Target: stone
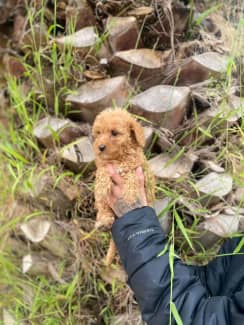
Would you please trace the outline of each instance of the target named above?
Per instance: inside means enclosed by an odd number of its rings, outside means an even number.
[[[109,107],[117,106],[121,107],[125,104],[130,93],[131,89],[125,77],[123,75],[118,77],[92,81],[90,81],[83,85],[77,90],[77,94],[71,94],[66,97],[66,102],[70,103],[71,105],[72,114],[86,122],[93,123],[94,120],[97,114],[103,110]]]
[[[9,75],[14,77],[19,78],[23,75],[26,70],[24,66],[18,58],[8,54],[5,54],[3,57],[3,63],[5,70]]]
[[[174,180],[184,176],[187,176],[190,172],[193,166],[193,164],[196,160],[198,158],[194,155],[189,153],[181,156],[177,159],[171,154],[171,155],[164,153],[162,153],[149,160],[149,162],[150,168],[155,177],[162,179]]]
[[[241,98],[233,95],[229,97],[227,101],[225,101],[225,100],[216,107],[213,108],[208,110],[208,116],[219,120],[223,120],[223,124],[226,121],[231,122],[235,122],[239,119],[243,117],[244,111],[244,98]],[[219,122],[218,125],[219,127]]]
[[[144,48],[142,49],[135,49],[124,51],[119,51],[115,53],[111,59],[110,64],[110,70],[113,75],[118,75],[123,74],[127,75],[131,83],[138,86],[142,89],[147,89],[159,83],[163,78],[164,68],[167,61],[168,55],[166,55],[162,52]]]
[[[187,87],[159,86],[154,86],[131,99],[130,104],[131,111],[136,114],[145,118],[150,121],[170,130],[177,128],[183,119],[190,101],[190,89]]]
[[[87,137],[83,137],[61,149],[59,154],[62,160],[66,166],[70,169],[75,172],[79,172],[84,173],[94,168],[94,159],[95,159],[93,151],[92,144],[89,138]]]
[[[154,129],[153,128],[148,126],[145,126],[143,127],[145,139],[145,149],[149,148],[153,139],[154,131]]]
[[[202,54],[196,55],[186,59],[181,63],[176,63],[174,68],[170,71],[169,76],[164,79],[164,83],[168,83],[180,86],[187,86],[204,81],[212,77],[215,79],[219,79],[222,74],[227,70],[228,62],[228,58],[217,53],[213,52],[207,52]]]
[[[89,26],[94,26],[96,22],[91,8],[86,0],[70,0],[68,6],[67,5],[65,9],[66,15],[66,29],[67,31],[71,29],[72,27],[76,31]]]
[[[224,197],[231,192],[233,184],[233,180],[231,176],[225,173],[221,173],[211,172],[198,181],[196,183],[196,189],[204,196],[210,196],[219,198],[223,198]]]
[[[47,148],[52,148],[58,145],[65,145],[73,141],[78,138],[82,135],[82,129],[77,125],[68,119],[62,119],[50,116],[48,116],[38,121],[34,127],[33,133],[36,138]]]
[[[93,26],[89,26],[81,29],[72,34],[65,36],[56,38],[55,40],[59,47],[62,49],[71,47],[74,50],[78,52],[81,58],[83,58],[88,52],[92,53],[96,53],[100,56],[109,56],[108,50],[107,49],[105,45],[103,44],[98,48],[99,36],[96,32],[94,27]]]
[[[160,224],[162,227],[166,235],[167,234],[168,234],[170,230],[171,222],[171,215],[170,215],[168,207],[170,206],[170,199],[168,198],[164,198],[162,199],[157,199],[154,203],[153,208],[154,208],[159,219]]]
[[[33,175],[32,179],[30,179],[31,187],[29,191],[25,194],[30,201],[37,205],[42,207],[46,207],[63,217],[65,216],[67,211],[69,211],[73,208],[75,200],[77,200],[79,196],[79,187],[75,185],[70,183],[70,179],[68,177],[60,179],[58,182],[55,176],[49,171],[43,171],[38,174]]]
[[[106,24],[106,31],[107,29],[109,35],[108,38],[110,46],[113,52],[121,51],[126,50],[133,49],[137,47],[137,42],[139,45],[139,32],[136,19],[135,17],[114,17],[110,16],[112,17],[108,17]]]
[[[56,224],[51,222],[46,218],[34,218],[20,225],[20,228],[24,235],[28,240],[34,244],[40,244],[40,246],[46,249],[55,256],[62,258],[67,258],[68,254],[68,249],[71,244],[68,239],[67,236],[61,227]]]
[[[27,274],[33,276],[38,276],[42,275],[46,277],[51,278],[52,277],[52,273],[50,271],[52,265],[53,267],[53,264],[57,264],[55,260],[50,256],[51,257],[44,257],[37,254],[28,254],[23,257],[22,262],[22,272],[23,274]]]
[[[47,27],[44,23],[41,25],[37,24],[33,25],[32,29],[29,29],[24,32],[22,36],[19,40],[19,46],[23,52],[28,53],[28,54],[39,50],[39,49],[47,44],[47,38],[48,32]]]

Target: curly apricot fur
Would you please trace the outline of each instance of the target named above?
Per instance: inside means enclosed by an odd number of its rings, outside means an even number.
[[[93,145],[97,169],[96,173],[95,190],[95,197],[96,207],[98,211],[96,225],[97,228],[103,226],[111,228],[115,217],[113,212],[106,201],[112,185],[110,177],[107,170],[107,165],[112,164],[116,169],[123,179],[123,197],[128,203],[132,203],[137,200],[138,192],[138,185],[135,173],[136,169],[140,166],[143,168],[145,176],[145,186],[147,195],[148,203],[152,204],[154,197],[154,178],[152,173],[150,172],[148,163],[144,155],[143,148],[145,144],[144,132],[142,126],[133,118],[131,114],[124,110],[118,108],[116,109],[108,109],[100,113],[95,120],[92,131],[94,140]],[[111,241],[109,250],[106,259],[106,265],[111,264],[115,254],[115,244]]]

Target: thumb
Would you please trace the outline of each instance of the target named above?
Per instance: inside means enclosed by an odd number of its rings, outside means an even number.
[[[145,179],[142,167],[141,166],[137,168],[136,173],[138,179],[139,187],[140,197],[144,204],[146,205],[147,203],[147,199],[145,189]]]
[[[142,167],[141,166],[137,168],[136,172],[139,183],[139,186],[144,188],[144,182],[145,178],[144,180],[144,175]]]

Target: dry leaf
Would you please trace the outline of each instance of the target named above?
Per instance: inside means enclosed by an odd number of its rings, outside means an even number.
[[[130,15],[141,16],[145,16],[150,14],[154,12],[154,9],[151,7],[141,6],[143,7],[139,7],[132,10],[127,13]]]

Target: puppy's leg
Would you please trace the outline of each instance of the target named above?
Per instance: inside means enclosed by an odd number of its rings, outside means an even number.
[[[109,248],[107,252],[107,254],[104,262],[106,266],[110,266],[113,261],[116,254],[116,246],[112,238],[110,241]]]
[[[103,227],[110,229],[114,221],[114,214],[112,210],[108,207],[104,206],[104,204],[101,205],[97,204],[98,211],[96,219],[95,228],[98,228],[96,229]]]
[[[108,194],[111,188],[111,181],[110,177],[106,171],[102,168],[97,170],[96,174],[95,191],[95,197],[96,207],[98,211],[97,214],[95,226],[96,229],[103,227],[111,229],[113,223],[115,218],[113,212],[109,206],[107,202]],[[111,264],[115,256],[116,252],[116,248],[114,243],[112,239],[111,239],[109,248],[105,258],[104,263],[107,267]]]
[[[107,202],[108,195],[110,191],[111,185],[111,181],[110,177],[104,168],[99,168],[96,173],[95,190],[95,202],[97,210],[97,215],[95,227],[99,228],[103,226],[110,229],[112,224],[114,220],[114,214]]]
[[[98,228],[96,229],[103,227],[110,229],[111,229],[112,225],[114,221],[114,215],[112,211],[113,210],[106,209],[106,207],[102,206],[102,208],[101,206],[97,215],[97,219],[95,224],[95,228]],[[114,242],[111,238],[109,248],[106,255],[104,262],[105,265],[108,266],[112,263],[116,254],[116,247]]]

